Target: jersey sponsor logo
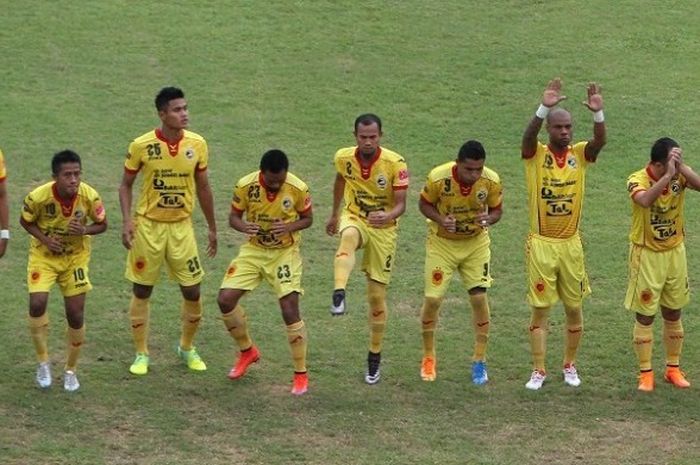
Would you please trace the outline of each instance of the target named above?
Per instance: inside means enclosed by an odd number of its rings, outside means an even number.
[[[546,201],[546,216],[568,216],[572,214],[573,199],[564,199],[563,200],[551,201]]]
[[[551,154],[547,153],[544,158],[544,161],[542,167],[545,169],[552,169],[554,165],[554,163],[553,158]]]
[[[96,204],[95,211],[95,216],[99,218],[103,216],[105,212],[104,206],[101,201]]]
[[[387,179],[383,173],[380,173],[377,177],[376,182],[377,186],[382,190],[386,188],[387,184]]]
[[[400,181],[405,181],[409,179],[409,174],[407,169],[401,169],[398,174],[398,177]]]
[[[160,196],[158,200],[157,206],[161,208],[173,209],[177,209],[184,208],[185,204],[185,192],[171,192],[169,193],[160,193]]]

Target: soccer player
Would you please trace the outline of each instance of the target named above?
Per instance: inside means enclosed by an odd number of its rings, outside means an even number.
[[[123,222],[122,243],[128,250],[125,277],[134,284],[129,311],[136,356],[130,368],[131,374],[146,375],[149,365],[148,337],[149,323],[149,300],[154,286],[159,278],[161,267],[166,265],[172,277],[178,282],[183,298],[181,310],[182,330],[177,352],[192,371],[205,371],[206,366],[192,343],[202,317],[202,306],[200,298],[200,286],[204,273],[202,269],[191,220],[195,193],[208,225],[208,239],[207,256],[214,257],[217,250],[217,235],[212,192],[207,177],[208,149],[205,138],[187,130],[189,119],[188,105],[182,90],[174,87],[165,87],[156,95],[155,104],[162,126],[137,138],[130,144],[125,163],[125,170],[119,190],[119,197]],[[139,172],[142,172],[142,187],[136,211],[132,219],[132,187]]]
[[[248,242],[241,246],[238,256],[230,263],[219,292],[218,302],[226,328],[241,350],[238,359],[228,376],[233,380],[243,376],[250,365],[258,361],[260,354],[249,334],[245,311],[239,304],[240,299],[249,291],[255,289],[263,279],[270,284],[278,297],[292,355],[294,371],[292,394],[301,396],[309,389],[306,362],[307,337],[304,322],[301,318],[299,308],[299,296],[302,292],[301,284],[302,264],[300,253],[300,231],[312,225],[312,202],[307,184],[288,171],[289,163],[286,154],[280,150],[269,150],[262,156],[259,170],[242,177],[235,186],[229,222],[232,228],[249,236]]]
[[[7,173],[3,154],[0,150],[0,257],[4,256],[6,251],[10,236],[9,227],[9,209],[6,183]]]
[[[582,304],[584,297],[590,293],[579,229],[585,188],[585,175],[588,165],[595,162],[606,141],[602,96],[598,84],[590,83],[587,87],[587,100],[583,103],[593,114],[593,139],[572,144],[572,119],[569,112],[556,106],[566,98],[561,92],[562,82],[558,77],[549,82],[543,94],[541,104],[523,134],[521,152],[525,165],[530,225],[530,232],[527,240],[528,300],[531,310],[529,330],[531,350],[534,368],[526,387],[533,390],[540,390],[546,378],[545,359],[549,311],[559,299],[563,302],[566,318],[565,329],[564,380],[567,385],[578,387],[581,382],[574,364],[583,329]],[[549,141],[546,145],[539,142],[537,136],[545,119]]]
[[[690,384],[679,367],[684,331],[681,319],[681,310],[689,301],[688,274],[685,248],[684,211],[685,188],[700,190],[700,177],[682,160],[682,151],[677,142],[664,136],[652,145],[649,164],[644,168],[631,174],[628,179],[627,189],[632,201],[632,223],[630,232],[629,279],[625,302],[625,307],[635,312],[636,319],[633,332],[634,347],[640,366],[638,389],[642,391],[654,391],[654,376],[652,368],[653,320],[660,307],[663,320],[663,339],[666,352],[666,363],[665,380],[680,388],[688,388]]]
[[[46,311],[50,288],[57,282],[63,295],[68,328],[67,335],[68,347],[63,380],[65,391],[77,391],[80,386],[76,373],[78,357],[85,339],[84,312],[86,294],[92,287],[89,278],[89,269],[91,236],[103,233],[107,228],[107,220],[102,200],[96,190],[81,181],[81,160],[78,154],[68,149],[54,154],[51,165],[54,180],[36,188],[25,197],[19,224],[32,236],[28,255],[27,284],[29,295],[29,327],[39,364],[36,374],[36,381],[41,388],[51,387],[52,379],[48,351],[48,335],[49,317]]]
[[[487,227],[500,221],[502,210],[502,188],[499,176],[492,170],[484,166],[486,153],[481,143],[470,139],[462,145],[458,152],[457,159],[434,168],[429,174],[419,201],[419,209],[428,219],[428,235],[426,244],[425,279],[425,295],[421,313],[423,348],[423,357],[421,365],[421,378],[425,381],[434,381],[436,377],[436,366],[435,335],[441,302],[455,271],[458,271],[468,291],[472,312],[472,321],[475,333],[475,341],[472,362],[472,380],[474,384],[483,385],[488,381],[485,356],[489,333],[490,315],[486,291],[491,286],[490,265],[490,240]]]
[[[409,174],[403,157],[397,153],[380,146],[382,134],[382,124],[380,118],[373,114],[363,114],[356,118],[354,125],[355,146],[341,149],[336,152],[334,162],[337,172],[334,184],[332,212],[325,229],[330,236],[340,232],[340,244],[334,259],[334,287],[331,310],[331,315],[343,315],[346,310],[346,286],[355,262],[356,249],[364,248],[362,267],[368,281],[369,320],[370,332],[368,368],[365,374],[365,383],[374,384],[380,380],[381,347],[387,318],[386,287],[390,280],[395,254],[398,219],[405,211]],[[344,205],[341,215],[340,206],[344,198]]]

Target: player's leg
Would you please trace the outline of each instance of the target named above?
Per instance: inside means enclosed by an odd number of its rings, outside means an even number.
[[[42,388],[49,388],[52,382],[48,350],[48,333],[49,319],[47,311],[46,313],[49,292],[33,292],[29,294],[29,328],[35,350],[38,366],[36,376],[37,384]]]
[[[85,292],[80,294],[64,297],[65,312],[68,325],[67,332],[68,347],[67,348],[67,358],[64,371],[64,388],[68,391],[76,391],[80,386],[76,373],[77,371],[77,363],[85,338],[84,312],[86,296]]]
[[[246,313],[239,300],[248,292],[256,288],[262,279],[261,268],[266,260],[265,251],[249,244],[244,244],[240,248],[238,257],[231,261],[221,284],[217,300],[227,331],[237,344],[239,352],[236,362],[229,372],[228,377],[233,380],[244,376],[249,366],[259,360],[260,354],[249,333]]]
[[[29,294],[29,308],[28,315],[30,332],[35,351],[38,364],[36,375],[36,382],[42,388],[48,388],[52,383],[52,379],[48,349],[48,339],[49,317],[47,311],[47,305],[50,289],[57,279],[56,266],[60,267],[62,258],[45,258],[30,251],[28,260],[27,273],[27,286]]]
[[[666,352],[666,363],[665,380],[680,388],[689,388],[690,384],[685,377],[685,375],[680,369],[680,357],[682,350],[684,335],[684,329],[682,324],[681,313],[681,309],[670,309],[661,305],[661,311],[663,319],[663,339]]]
[[[633,331],[633,340],[635,353],[638,360],[640,373],[639,375],[638,390],[647,392],[654,390],[654,376],[652,366],[653,330],[654,315],[645,315],[637,312],[635,316],[635,325]]]
[[[380,379],[380,367],[382,343],[386,327],[387,315],[386,292],[386,284],[378,282],[368,278],[368,298],[369,308],[368,313],[370,330],[370,334],[368,358],[368,368],[365,377],[366,384],[376,384]]]
[[[206,371],[206,365],[199,355],[194,343],[194,339],[201,323],[203,313],[200,290],[200,284],[204,275],[199,256],[193,228],[190,221],[183,221],[166,225],[167,231],[165,237],[167,241],[164,258],[172,277],[178,282],[183,299],[181,306],[181,334],[177,352],[180,357],[192,371]]]
[[[294,377],[292,390],[292,394],[297,395],[301,395],[308,391],[308,377],[306,364],[307,346],[307,331],[303,320],[301,319],[299,309],[299,292],[293,292],[279,299],[280,307],[282,311],[282,316],[286,326],[287,337],[292,357],[294,368]]]
[[[155,222],[139,216],[136,220],[135,234],[131,249],[128,250],[125,276],[132,284],[132,295],[129,305],[129,315],[132,337],[136,354],[133,362],[128,370],[135,375],[143,375],[147,374],[150,361],[148,346],[150,310],[150,299],[154,285],[158,281],[165,254],[165,248],[167,244],[167,224]]]
[[[200,284],[188,285],[190,286],[180,285],[180,288],[183,299],[181,307],[181,335],[177,351],[178,355],[185,361],[189,369],[195,371],[206,371],[206,365],[198,353],[193,341],[201,322],[203,310],[201,301]]]
[[[528,389],[537,390],[541,388],[546,378],[546,369],[545,365],[546,353],[546,339],[548,331],[548,320],[551,307],[558,301],[557,284],[557,277],[558,251],[555,244],[533,235],[529,235],[526,245],[526,260],[528,272],[528,292],[527,299],[530,306],[529,338],[533,368],[530,380],[525,384]]]
[[[472,362],[472,380],[474,384],[483,385],[488,381],[488,377],[485,358],[489,335],[490,323],[490,312],[486,289],[482,287],[477,287],[469,290],[469,298],[472,309],[472,322],[475,334],[475,338]]]
[[[435,334],[437,327],[439,315],[439,309],[443,298],[433,297],[425,295],[423,303],[420,313],[423,353],[420,375],[424,381],[434,381],[436,378],[436,365]]]
[[[557,285],[558,292],[564,305],[565,313],[565,346],[563,364],[563,374],[565,383],[573,387],[577,387],[582,383],[575,365],[577,352],[583,335],[583,323],[582,304],[583,300],[590,292],[590,286],[585,268],[583,247],[579,236],[574,236],[569,240],[558,245],[560,258],[560,270]]]
[[[340,315],[344,314],[346,310],[345,289],[356,260],[356,250],[362,246],[363,242],[363,236],[360,229],[361,225],[345,220],[340,224],[340,243],[335,255],[334,262],[334,290],[332,298],[331,315]]]

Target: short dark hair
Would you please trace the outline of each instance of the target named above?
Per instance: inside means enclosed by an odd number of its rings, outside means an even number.
[[[155,101],[155,106],[158,111],[162,111],[166,110],[170,101],[176,99],[185,98],[184,92],[180,88],[169,86],[171,87],[165,87],[160,90],[156,96]]]
[[[381,120],[377,115],[370,113],[366,113],[358,116],[355,120],[354,124],[354,128],[355,132],[357,132],[359,125],[367,126],[376,123],[380,132],[381,132],[382,128],[382,124]]]
[[[271,149],[264,153],[260,162],[260,169],[262,172],[279,173],[288,170],[289,164],[288,157],[282,150],[276,149]]]
[[[650,157],[652,162],[666,163],[668,156],[670,150],[675,147],[679,147],[679,144],[674,140],[667,137],[663,137],[655,141],[651,149]]]
[[[52,171],[53,175],[58,175],[60,171],[63,164],[70,163],[78,163],[82,167],[81,163],[81,159],[79,155],[75,152],[71,150],[67,149],[55,153],[52,159],[51,164]]]
[[[481,160],[486,158],[486,154],[485,150],[483,146],[479,141],[473,140],[467,140],[461,147],[458,153],[458,161],[462,162],[468,159],[477,160]]]

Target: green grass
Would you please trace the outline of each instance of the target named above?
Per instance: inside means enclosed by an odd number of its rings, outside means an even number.
[[[624,187],[627,175],[645,164],[652,141],[666,134],[680,141],[690,165],[700,168],[697,89],[698,11],[693,2],[578,1],[422,2],[277,1],[195,2],[0,2],[0,70],[0,143],[8,163],[13,222],[10,249],[0,263],[4,317],[0,321],[0,334],[7,341],[0,353],[0,462],[11,464],[342,464],[479,463],[694,464],[700,462],[699,390],[678,391],[662,383],[650,396],[635,392],[636,363],[631,344],[632,317],[623,310],[629,207]],[[158,124],[151,100],[159,88],[170,83],[183,87],[189,99],[192,129],[207,137],[220,236],[219,256],[204,263],[208,273],[203,288],[207,315],[196,342],[210,369],[205,374],[189,374],[173,353],[179,330],[178,288],[165,277],[154,293],[152,307],[152,372],[141,380],[127,374],[133,351],[126,312],[131,290],[124,278],[117,191],[128,141]],[[561,75],[579,139],[590,137],[591,116],[581,103],[588,80],[602,82],[609,139],[597,165],[589,171],[583,231],[593,295],[585,304],[586,330],[578,364],[584,383],[578,390],[567,389],[556,377],[562,350],[563,315],[559,306],[553,313],[547,360],[554,376],[539,393],[526,392],[523,386],[530,372],[523,254],[527,223],[520,138],[548,79]],[[263,359],[245,378],[233,384],[225,376],[235,354],[214,303],[221,277],[243,238],[225,225],[234,180],[255,169],[263,151],[277,146],[291,154],[292,170],[311,185],[316,223],[304,233],[305,293],[301,306],[310,334],[311,391],[301,399],[290,397],[291,361],[276,300],[265,285],[244,301]],[[22,196],[49,177],[50,155],[63,147],[72,147],[84,157],[84,178],[106,198],[111,229],[96,239],[90,275],[96,289],[87,298],[88,341],[80,362],[81,391],[68,396],[58,384],[44,393],[33,386],[35,360],[26,324],[26,236],[17,224]],[[421,355],[418,313],[422,297],[424,222],[416,206],[423,179],[433,165],[449,160],[468,137],[482,140],[488,152],[487,164],[501,175],[506,192],[504,218],[493,230],[492,336],[489,348],[490,385],[478,389],[469,382],[468,360],[473,339],[464,289],[455,280],[443,306],[438,335],[439,377],[433,385],[421,382],[417,374]],[[332,257],[338,241],[325,235],[333,177],[331,157],[337,148],[352,144],[352,119],[364,110],[377,112],[385,122],[384,144],[406,156],[412,175],[409,208],[401,224],[396,271],[389,292],[390,313],[381,384],[370,388],[362,383],[367,337],[364,277],[356,271],[347,290],[351,314],[332,320],[327,311],[332,287]],[[700,383],[699,328],[694,299],[685,317],[686,341],[682,363],[692,382]],[[59,373],[64,359],[62,302],[55,290],[50,301],[53,372]],[[700,270],[698,200],[691,192],[688,201],[688,251],[690,271]],[[664,360],[657,323],[654,365],[660,369]],[[203,218],[196,212],[200,245],[205,243]]]

